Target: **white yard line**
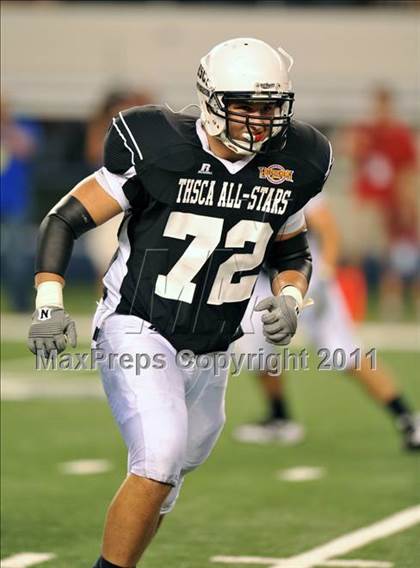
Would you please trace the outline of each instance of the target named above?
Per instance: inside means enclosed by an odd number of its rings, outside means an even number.
[[[85,459],[83,460],[78,460],[60,463],[58,466],[59,471],[64,474],[69,475],[88,475],[106,473],[112,469],[112,465],[109,460],[101,459]]]
[[[384,538],[391,535],[406,529],[420,522],[420,505],[418,505],[404,510],[369,526],[357,530],[329,542],[305,553],[287,559],[287,562],[281,565],[282,568],[311,568],[324,561],[332,558],[336,556],[343,555],[368,544],[373,541]]]
[[[276,475],[277,479],[288,482],[303,482],[315,480],[320,479],[325,476],[325,468],[321,467],[307,466],[300,466],[291,468],[278,471]]]
[[[325,567],[338,568],[392,568],[393,564],[391,562],[383,561],[361,560],[357,559],[347,560],[334,559],[329,561],[324,562],[321,566]]]
[[[28,351],[28,356],[21,356],[13,358],[7,359],[2,360],[2,364],[1,366],[3,371],[6,367],[9,371],[12,367],[16,366],[18,368],[23,365],[29,368],[33,369],[35,364],[35,356]]]
[[[247,556],[217,556],[211,557],[211,562],[236,565],[239,564],[248,564],[253,565],[257,564],[267,566],[277,566],[278,562],[283,561],[285,559],[265,557]]]
[[[90,379],[80,378],[75,379],[55,376],[51,378],[38,378],[31,374],[27,375],[22,375],[9,373],[2,376],[1,395],[2,400],[17,401],[37,399],[76,398],[104,398],[104,395],[101,383],[98,377]],[[65,371],[61,372],[64,376]]]
[[[19,553],[1,560],[0,564],[1,568],[28,568],[47,561],[54,559],[57,555],[50,553],[41,553],[27,552],[25,553]]]
[[[16,341],[26,345],[26,340],[29,326],[31,319],[31,314],[9,314],[1,314],[1,328],[2,340]],[[91,336],[91,323],[94,311],[93,308],[91,317],[84,315],[72,314],[72,318],[75,319],[77,328],[79,345],[82,342],[90,342]]]
[[[337,538],[325,544],[301,554],[286,558],[240,557],[229,557],[217,556],[210,559],[214,562],[233,564],[259,564],[269,566],[272,568],[311,568],[325,565],[325,561],[331,561],[334,557],[346,554],[354,550],[364,546],[376,540],[381,539],[406,529],[420,523],[420,505],[418,505],[399,512],[378,522],[347,534]]]
[[[333,559],[321,563],[317,565],[318,567],[335,568],[393,568],[393,563],[385,561],[364,560],[356,559],[352,559],[348,560],[344,559]],[[279,567],[279,562],[285,562],[286,559],[271,558],[263,557],[242,557],[218,556],[211,559],[214,562],[237,565],[238,563],[255,565],[256,564],[273,567],[273,562],[275,567]]]

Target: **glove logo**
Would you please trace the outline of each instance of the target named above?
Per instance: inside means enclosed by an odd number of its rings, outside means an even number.
[[[38,311],[38,320],[42,321],[46,320],[51,319],[51,309],[49,308],[40,308]]]

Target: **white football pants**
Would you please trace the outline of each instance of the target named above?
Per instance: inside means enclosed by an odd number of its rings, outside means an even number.
[[[105,358],[99,365],[104,389],[112,412],[128,449],[128,471],[137,475],[172,485],[172,489],[161,509],[162,514],[169,512],[174,506],[184,475],[204,462],[211,452],[223,427],[225,419],[224,402],[228,369],[218,367],[216,373],[212,365],[198,365],[195,359],[189,360],[190,368],[181,368],[187,362],[182,359],[182,366],[176,359],[177,353],[168,341],[150,328],[148,323],[135,316],[114,314],[103,319],[103,308],[100,304],[94,319],[94,328],[98,320],[102,322],[95,346]],[[127,360],[136,358],[140,364],[128,368]],[[207,356],[207,360],[217,357],[215,353]]]

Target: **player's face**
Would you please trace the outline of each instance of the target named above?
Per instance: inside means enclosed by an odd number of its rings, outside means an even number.
[[[249,132],[248,127],[251,131],[255,142],[260,142],[269,135],[270,120],[275,116],[276,110],[276,104],[271,102],[261,102],[255,103],[238,101],[229,103],[227,108],[229,117],[229,127],[231,138],[239,140],[249,140]]]

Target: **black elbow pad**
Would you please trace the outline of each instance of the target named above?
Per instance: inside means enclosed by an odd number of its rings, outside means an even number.
[[[271,276],[287,270],[294,270],[302,273],[309,283],[312,272],[312,259],[305,230],[303,231],[290,239],[275,241],[269,251],[266,259],[265,264]]]
[[[96,226],[92,218],[89,213],[79,200],[71,195],[67,196],[61,201],[50,211],[49,215],[54,215],[61,219],[70,227],[75,239],[76,239],[84,233]]]
[[[90,215],[83,205],[77,199],[70,195],[63,200],[45,217],[40,226],[37,251],[35,263],[35,273],[42,272],[50,272],[64,276],[66,270],[71,256],[74,242],[83,233],[96,226]]]

